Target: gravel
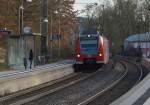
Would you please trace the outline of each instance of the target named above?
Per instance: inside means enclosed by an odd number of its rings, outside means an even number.
[[[87,105],[108,105],[112,102],[114,101],[121,96],[130,90],[135,84],[139,77],[139,72],[140,74],[139,69],[137,72],[137,68],[136,70],[135,65],[131,64],[128,63],[128,76],[127,74],[126,78],[123,79],[123,81],[108,91],[104,94],[97,98],[92,102]],[[143,74],[144,74],[143,77],[144,78],[147,74],[148,73],[146,69],[144,67],[143,71],[144,69]]]
[[[102,90],[108,86],[114,81],[118,79],[122,74],[122,71],[120,70],[111,70],[110,68],[106,67],[106,68],[99,72],[95,75],[85,80],[81,81],[78,83],[64,89],[58,91],[46,96],[39,99],[26,104],[24,105],[76,105],[86,99],[92,96],[98,92]]]

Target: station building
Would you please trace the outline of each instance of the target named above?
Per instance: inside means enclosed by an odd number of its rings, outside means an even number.
[[[139,48],[140,47],[142,51],[143,55],[143,57],[150,57],[150,32],[146,32],[148,33],[138,34],[130,35],[129,37],[125,39],[124,44],[124,49],[126,49],[130,47],[137,48]]]

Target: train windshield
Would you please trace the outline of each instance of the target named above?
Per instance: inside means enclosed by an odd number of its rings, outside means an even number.
[[[98,52],[98,37],[81,37],[80,40],[81,54],[97,54]]]

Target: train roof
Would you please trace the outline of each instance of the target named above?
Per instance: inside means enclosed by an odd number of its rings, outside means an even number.
[[[80,33],[79,37],[82,38],[83,38],[90,37],[88,38],[93,37],[98,37],[98,35],[99,35],[97,30],[90,29],[88,30],[84,30]]]
[[[98,34],[98,31],[95,29],[91,29],[87,30],[84,30],[79,34],[83,35],[94,34]]]
[[[130,36],[126,39],[124,40],[127,42],[131,42],[144,41],[150,41],[150,32],[146,32],[148,33],[139,34],[135,34]]]

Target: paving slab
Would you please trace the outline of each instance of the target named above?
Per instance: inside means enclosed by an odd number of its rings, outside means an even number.
[[[71,61],[62,61],[59,63],[49,64],[41,66],[38,66],[32,69],[24,70],[18,70],[10,71],[0,72],[0,96],[7,94],[8,94],[21,90],[29,88],[35,86],[51,81],[62,78],[65,76],[69,75],[73,73],[74,73],[74,71],[73,64],[71,63],[69,64],[68,62],[73,62]]]
[[[29,69],[18,69],[5,71],[1,71],[0,74],[0,78],[5,77],[11,76],[24,73],[28,73],[39,70],[44,70],[48,68],[53,68],[61,66],[67,64],[74,64],[75,61],[73,60],[63,60],[59,61],[55,63],[48,64],[37,66],[31,69],[27,68]]]

